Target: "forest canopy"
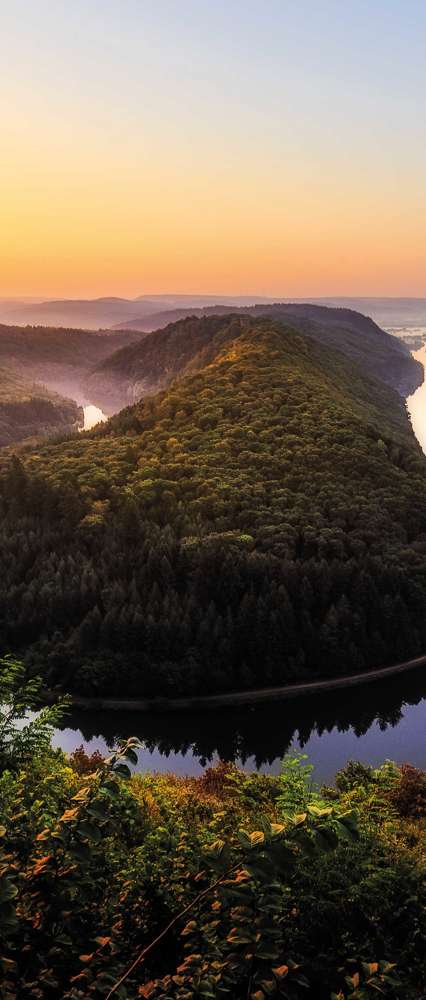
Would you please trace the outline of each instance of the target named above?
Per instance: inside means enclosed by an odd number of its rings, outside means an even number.
[[[426,647],[426,467],[400,395],[343,354],[273,317],[227,317],[183,321],[194,341],[193,362],[166,389],[126,409],[93,432],[23,451],[18,459],[3,455],[1,488],[0,583],[0,625],[4,651],[19,652],[34,669],[42,670],[48,684],[83,693],[124,693],[130,695],[175,695],[253,687],[362,670],[417,654]]]

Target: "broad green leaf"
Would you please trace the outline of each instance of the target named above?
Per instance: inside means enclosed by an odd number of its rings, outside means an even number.
[[[98,827],[85,821],[80,823],[78,829],[80,834],[84,837],[95,842],[95,843],[99,843],[102,838],[102,834]]]
[[[114,766],[114,773],[119,775],[121,777],[127,779],[131,778],[131,773],[130,769],[125,763],[120,763]]]

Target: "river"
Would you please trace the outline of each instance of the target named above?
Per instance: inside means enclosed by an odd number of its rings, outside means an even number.
[[[407,399],[407,407],[411,420],[414,432],[421,446],[424,453],[426,454],[426,379],[421,386],[410,396]],[[426,343],[418,350],[413,352],[413,357],[420,362],[425,368],[426,364]]]
[[[139,770],[170,771],[181,774],[198,775],[208,763],[219,759],[234,760],[245,768],[278,773],[282,757],[287,750],[302,750],[314,766],[314,778],[322,783],[332,781],[335,772],[352,758],[376,765],[388,758],[426,768],[426,670],[421,668],[405,675],[395,675],[381,682],[330,694],[296,699],[278,704],[207,712],[161,714],[79,711],[73,711],[66,721],[66,728],[56,731],[54,742],[69,752],[83,744],[88,752],[109,750],[118,739],[134,735],[139,737],[143,745],[137,766]],[[426,454],[426,380],[407,401],[407,408],[419,443]],[[85,407],[85,429],[107,418],[97,407]],[[413,355],[426,366],[426,345]]]
[[[105,422],[108,418],[106,414],[98,407],[92,404],[87,404],[83,406],[84,416],[84,424],[82,430],[89,430],[101,422]]]

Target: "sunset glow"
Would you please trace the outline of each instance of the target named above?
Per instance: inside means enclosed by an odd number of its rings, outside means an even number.
[[[421,2],[357,2],[350,11],[337,0],[308,0],[296,5],[278,0],[210,4],[193,0],[75,2],[17,0],[1,9],[0,30],[8,58],[0,106],[3,145],[0,161],[0,295],[80,296],[135,295],[150,292],[258,293],[265,295],[426,295],[426,145],[418,101],[426,82],[422,40],[426,11]]]

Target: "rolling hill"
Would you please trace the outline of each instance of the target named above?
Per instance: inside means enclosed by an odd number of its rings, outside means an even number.
[[[145,316],[168,309],[189,308],[196,308],[224,301],[228,307],[248,304],[257,301],[272,301],[266,299],[247,296],[179,295],[166,294],[149,296],[142,295],[135,299],[129,299],[115,296],[103,297],[95,299],[67,299],[40,301],[14,301],[0,300],[0,322],[15,325],[38,325],[71,328],[97,329],[118,326],[121,330],[126,323],[136,318],[139,322]]]
[[[91,329],[95,330],[128,320],[137,315],[144,315],[145,311],[153,312],[157,309],[156,303],[130,300],[118,297],[107,297],[96,299],[70,299],[14,304],[1,310],[1,317],[3,322],[14,325],[40,325],[54,327]]]
[[[426,328],[426,299],[417,298],[375,297],[324,297],[290,301],[286,299],[280,304],[291,310],[293,305],[305,307],[308,301],[311,305],[361,313],[389,332],[407,336],[411,330],[413,335],[423,338]],[[235,300],[231,306],[225,297],[217,297],[214,302],[199,302],[195,299],[187,301],[176,300],[168,302],[164,299],[163,308],[157,303],[154,311],[141,310],[135,315],[113,328],[138,330],[142,332],[149,332],[191,315],[203,316],[234,311],[235,306],[251,308],[255,304],[276,306],[277,302],[257,298],[249,302],[239,302]]]
[[[349,309],[335,309],[313,305],[274,304],[248,307],[230,313],[226,306],[214,307],[204,312],[204,322],[192,316],[169,325],[160,332],[155,331],[138,342],[111,355],[91,372],[86,384],[87,393],[101,406],[111,412],[138,400],[148,393],[157,391],[186,370],[187,365],[196,366],[204,363],[212,332],[223,326],[223,317],[229,315],[264,317],[284,321],[324,345],[336,348],[368,371],[406,396],[422,383],[423,367],[412,360],[409,349],[404,343],[380,329],[371,319]]]
[[[0,633],[4,650],[19,652],[33,669],[42,670],[49,685],[90,694],[175,695],[279,684],[290,680],[349,673],[414,655],[426,647],[426,464],[412,432],[400,394],[343,353],[275,317],[236,316],[188,321],[185,337],[179,325],[158,338],[156,380],[172,381],[158,393],[121,412],[97,430],[63,442],[24,450],[21,461],[2,461],[0,499]],[[380,370],[387,350],[395,384],[408,377],[419,379],[415,363],[401,351],[399,375],[393,345],[370,325],[365,332],[375,346]]]

